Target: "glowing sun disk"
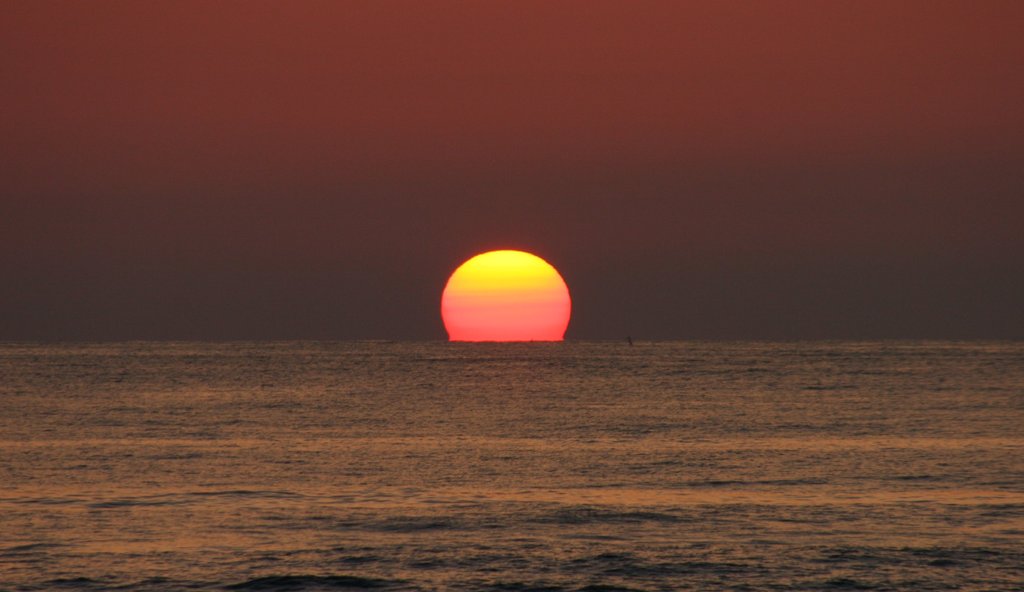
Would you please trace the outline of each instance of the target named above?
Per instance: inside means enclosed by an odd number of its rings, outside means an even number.
[[[442,295],[442,317],[451,341],[562,341],[568,324],[571,310],[571,302],[566,284],[555,268],[539,257],[522,251],[502,250],[480,254],[463,263],[450,277]]]

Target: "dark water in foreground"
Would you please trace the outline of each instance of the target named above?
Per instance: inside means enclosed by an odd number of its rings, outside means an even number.
[[[1024,590],[1024,343],[830,343],[826,344],[590,343],[495,345],[359,343],[0,345],[0,590],[333,590],[338,589],[527,591],[726,589],[731,590]]]

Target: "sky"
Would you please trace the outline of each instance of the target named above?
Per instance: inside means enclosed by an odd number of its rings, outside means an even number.
[[[445,339],[439,303],[446,279],[462,261],[485,250],[509,248],[533,252],[559,268],[574,298],[567,339],[1023,339],[1024,320],[1024,3],[992,1],[731,2],[585,1],[249,1],[59,2],[35,0],[0,5],[0,341],[169,339]]]

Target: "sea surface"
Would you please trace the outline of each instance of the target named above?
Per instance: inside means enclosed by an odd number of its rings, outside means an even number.
[[[1024,590],[1024,342],[647,343],[595,342],[476,344],[367,342],[201,343],[135,343],[52,345],[0,344],[0,590],[422,590],[594,592],[618,590]]]

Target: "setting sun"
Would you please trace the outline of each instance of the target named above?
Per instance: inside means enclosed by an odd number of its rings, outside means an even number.
[[[449,279],[443,293],[441,306],[442,318],[451,341],[561,341],[568,325],[571,309],[571,302],[567,286],[558,271],[543,259],[526,252],[511,250],[498,250],[477,255],[460,265]]]

